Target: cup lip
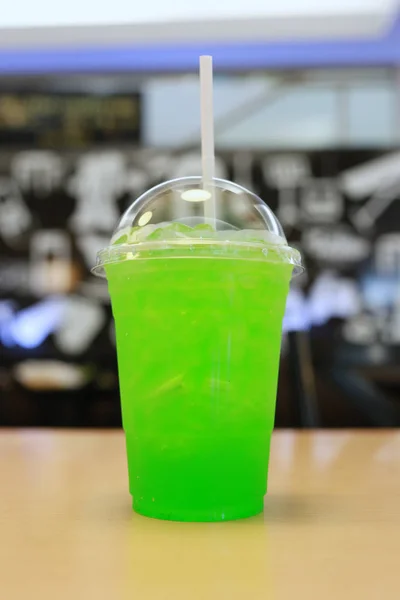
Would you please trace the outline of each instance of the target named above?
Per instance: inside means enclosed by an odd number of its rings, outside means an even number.
[[[293,264],[292,278],[304,272],[300,251],[286,244],[280,245],[239,240],[224,240],[189,238],[184,239],[148,241],[108,246],[100,250],[97,254],[96,264],[91,270],[94,276],[106,278],[105,266],[125,262],[139,260],[154,260],[165,259],[172,260],[180,258],[193,259],[224,260],[230,259],[239,260],[246,260],[254,262],[263,262],[273,264]],[[200,246],[208,246],[214,249],[208,257],[205,253],[200,256],[184,254],[184,250],[192,250]],[[237,250],[247,248],[261,251],[252,257],[238,255],[228,251],[230,249]],[[270,250],[281,251],[282,255],[280,260],[272,260],[268,254]],[[167,257],[162,253],[166,250],[177,250],[176,255]],[[225,253],[215,254],[215,250],[226,250]],[[151,251],[152,255],[142,255]]]

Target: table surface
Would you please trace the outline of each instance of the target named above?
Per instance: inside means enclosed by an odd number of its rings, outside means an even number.
[[[191,524],[157,521],[133,514],[128,492],[123,433],[119,432],[0,430],[0,575],[1,597],[5,600],[72,600],[213,600],[348,599],[357,600],[398,599],[400,595],[400,431],[330,431],[300,432],[276,431],[273,436],[269,488],[264,515],[240,521],[212,524]]]

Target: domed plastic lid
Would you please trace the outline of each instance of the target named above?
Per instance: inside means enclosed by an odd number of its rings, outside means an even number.
[[[202,177],[187,177],[166,182],[151,189],[138,198],[123,215],[111,238],[110,246],[99,251],[96,265],[93,270],[96,275],[105,276],[104,266],[127,260],[188,257],[233,258],[293,264],[293,275],[302,272],[301,255],[296,249],[289,247],[280,223],[267,205],[255,194],[232,182],[216,179],[204,188]]]

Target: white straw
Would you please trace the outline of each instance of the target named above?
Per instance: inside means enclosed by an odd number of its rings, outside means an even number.
[[[211,195],[210,199],[204,202],[204,214],[205,218],[212,219],[215,225],[216,214],[215,203],[215,197],[213,184],[215,160],[214,151],[214,133],[213,110],[213,69],[211,56],[200,56],[200,93],[201,115],[201,138],[202,168],[203,186],[205,190],[209,191]]]

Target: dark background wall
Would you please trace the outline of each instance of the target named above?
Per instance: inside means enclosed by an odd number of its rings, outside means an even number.
[[[0,329],[0,425],[84,425],[112,426],[120,423],[113,326],[106,284],[90,275],[97,250],[106,245],[120,213],[143,191],[168,178],[200,173],[200,158],[197,149],[146,148],[141,144],[141,96],[97,97],[24,94],[0,96]],[[240,183],[260,195],[279,216],[289,241],[302,250],[307,273],[294,280],[287,306],[276,424],[284,426],[304,425],[299,397],[311,395],[317,403],[320,423],[327,426],[391,425],[397,423],[400,380],[398,374],[400,335],[400,151],[369,148],[304,151],[264,151],[248,149],[217,152],[217,175]]]

